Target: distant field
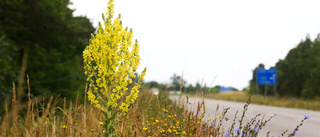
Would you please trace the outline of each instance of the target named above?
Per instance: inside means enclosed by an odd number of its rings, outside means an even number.
[[[269,96],[265,97],[261,95],[253,95],[251,99],[253,104],[260,104],[264,105],[275,106],[291,108],[297,108],[302,109],[315,110],[319,111],[320,109],[320,100],[319,98],[312,100],[305,100],[297,98],[289,97],[271,97]],[[211,94],[204,95],[205,98],[209,98],[216,99],[233,101],[240,102],[245,102],[248,98],[249,95],[244,92],[238,91],[234,91],[230,92],[226,92]],[[189,95],[192,96],[200,96],[198,95]]]

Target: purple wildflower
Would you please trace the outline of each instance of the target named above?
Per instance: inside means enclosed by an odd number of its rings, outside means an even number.
[[[163,114],[163,118],[165,118],[165,114]]]
[[[293,130],[294,135],[297,135],[299,133],[295,130]]]
[[[237,132],[237,134],[241,134],[241,130],[240,132],[239,128],[238,128],[233,131]]]
[[[310,119],[310,116],[306,114],[304,115],[305,119]]]
[[[253,130],[254,130],[255,133],[259,132],[259,127],[258,126],[254,126]]]
[[[230,137],[231,133],[230,135],[227,131],[227,133],[225,133],[224,137]]]

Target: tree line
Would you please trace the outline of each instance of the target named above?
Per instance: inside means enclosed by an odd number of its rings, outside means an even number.
[[[27,74],[30,78],[31,96],[45,95],[59,95],[71,99],[75,98],[78,94],[84,92],[85,82],[85,77],[83,67],[82,52],[89,42],[90,34],[96,30],[90,21],[87,17],[81,16],[77,17],[73,16],[73,10],[68,7],[70,0],[12,0],[1,0],[0,3],[0,104],[4,104],[4,100],[12,95],[12,82],[15,82],[19,100],[24,101],[27,97],[27,89],[26,78]]]
[[[316,39],[312,40],[308,36],[298,44],[295,48],[291,49],[283,60],[279,60],[272,68],[277,68],[277,83],[276,87],[278,96],[286,96],[302,98],[307,99],[312,99],[320,95],[320,37],[319,33]],[[252,79],[250,81],[248,93],[255,93],[257,89],[256,78],[256,72],[258,68],[265,68],[264,64],[259,64],[253,71]],[[266,87],[262,86],[258,87],[261,94],[266,90],[268,95],[273,95],[273,86],[267,85]]]
[[[180,76],[176,75],[178,74],[173,74],[170,78],[170,82],[168,83],[159,83],[155,81],[146,82],[145,81],[144,86],[150,89],[151,88],[157,88],[161,91],[182,91],[182,93],[192,93],[190,94],[202,92],[206,94],[211,93],[219,93],[220,91],[220,85],[218,85],[211,87],[208,85],[204,83],[197,82],[194,86],[192,84],[188,84],[186,80],[185,80]],[[239,90],[231,86],[232,91],[237,91]]]

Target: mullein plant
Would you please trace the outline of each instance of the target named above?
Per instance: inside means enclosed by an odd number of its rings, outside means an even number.
[[[88,98],[92,104],[103,112],[105,120],[103,124],[105,136],[111,137],[112,136],[116,136],[115,132],[116,122],[119,118],[127,113],[130,105],[134,103],[138,95],[139,89],[146,72],[146,68],[142,71],[141,75],[138,75],[138,80],[132,88],[130,94],[126,96],[126,99],[120,102],[124,92],[128,91],[128,84],[132,83],[136,76],[135,74],[140,63],[139,49],[139,45],[137,40],[132,44],[133,33],[131,28],[129,31],[127,26],[124,30],[123,28],[119,13],[118,18],[113,19],[114,13],[114,0],[109,0],[106,14],[102,14],[103,23],[104,28],[99,21],[99,27],[97,30],[97,34],[91,36],[90,42],[83,52],[85,73],[87,76],[87,82],[89,83]]]

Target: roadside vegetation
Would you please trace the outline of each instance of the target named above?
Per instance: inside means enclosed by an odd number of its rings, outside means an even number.
[[[84,40],[92,30],[92,26],[86,17],[72,17],[72,11],[67,7],[69,0],[63,1],[3,1],[0,5],[4,10],[0,10],[0,18],[7,18],[1,21],[0,28],[0,41],[1,47],[7,47],[0,49],[1,55],[0,61],[2,66],[0,73],[5,75],[0,75],[0,81],[4,83],[0,85],[2,95],[0,113],[0,136],[9,137],[21,137],[82,136],[94,137],[101,136],[109,137],[128,136],[193,137],[193,136],[216,137],[225,136],[223,137],[238,136],[245,137],[258,136],[259,132],[274,116],[265,119],[259,114],[251,118],[250,122],[242,122],[247,110],[252,101],[252,97],[246,95],[241,117],[237,118],[237,111],[234,118],[226,118],[229,108],[216,107],[216,112],[221,112],[205,118],[207,114],[203,98],[196,104],[190,104],[187,96],[176,101],[171,101],[168,97],[166,90],[161,90],[157,93],[149,91],[150,84],[143,84],[146,68],[140,74],[136,72],[140,62],[138,41],[132,42],[133,34],[132,30],[122,26],[121,15],[114,19],[114,0],[109,0],[106,13],[103,17],[103,23],[99,23],[99,27],[96,34],[92,34],[89,43]],[[278,136],[293,136],[298,134],[299,127],[303,125],[303,121],[311,118],[305,114],[295,128],[284,131]],[[182,77],[174,76],[172,90],[183,92],[187,91],[184,87],[185,82]],[[208,88],[199,84],[195,87],[189,86],[190,90],[197,90],[201,93]],[[28,76],[26,83],[24,76],[27,71],[32,78],[31,83]],[[233,124],[227,125],[223,124],[229,120],[233,120]],[[16,26],[8,25],[14,22]],[[216,87],[213,92],[218,92]],[[83,63],[81,56],[83,52]],[[17,70],[11,68],[22,68]],[[21,16],[25,14],[29,16]]]
[[[249,106],[252,101],[250,95],[245,104],[242,112],[236,112],[235,117],[237,113],[242,113],[241,117],[228,118],[224,117],[230,108],[220,108],[218,104],[216,108],[216,113],[210,117],[204,118],[207,114],[203,100],[191,105],[188,101],[188,97],[182,98],[178,101],[171,101],[166,92],[160,92],[157,96],[142,86],[135,103],[131,105],[127,114],[119,119],[115,124],[113,136],[126,136],[179,137],[191,137],[196,136],[213,137],[258,136],[259,132],[274,116],[265,119],[259,114],[252,118],[250,122],[246,123],[242,121]],[[107,129],[103,126],[106,118],[100,109],[94,106],[87,101],[87,95],[78,96],[75,102],[68,102],[66,98],[56,97],[51,97],[46,99],[41,97],[30,98],[30,86],[28,86],[28,101],[22,104],[17,104],[15,93],[15,87],[13,84],[13,91],[12,106],[7,105],[9,100],[5,100],[5,115],[1,116],[0,132],[0,136],[7,137],[30,136],[39,137],[48,136],[86,136],[91,137],[104,136],[108,137],[111,135],[106,133]],[[297,134],[300,126],[302,126],[304,121],[311,118],[306,114],[295,129],[283,131],[279,136],[293,136]],[[232,120],[234,124],[228,125],[224,124],[227,120]]]

